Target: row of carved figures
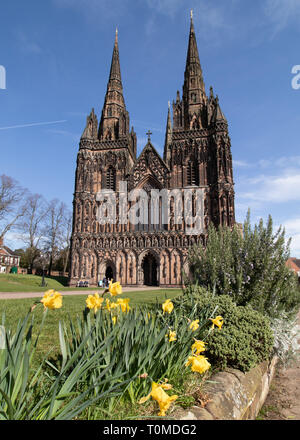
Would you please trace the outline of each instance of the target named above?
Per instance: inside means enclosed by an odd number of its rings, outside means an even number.
[[[189,247],[195,244],[204,244],[204,236],[180,235],[166,237],[163,235],[151,235],[147,236],[141,236],[137,237],[133,236],[131,238],[127,237],[110,237],[102,238],[102,237],[90,239],[77,239],[75,242],[75,248],[102,248],[107,249],[138,248],[168,247]]]

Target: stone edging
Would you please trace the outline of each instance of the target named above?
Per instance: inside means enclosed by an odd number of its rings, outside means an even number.
[[[217,383],[207,383],[205,387],[205,391],[209,396],[211,400],[204,408],[194,406],[185,411],[177,420],[251,420],[255,419],[265,400],[269,391],[270,384],[273,378],[278,358],[275,356],[270,362],[265,361],[260,364],[245,374],[240,371],[235,369],[228,369],[213,376],[210,380]]]

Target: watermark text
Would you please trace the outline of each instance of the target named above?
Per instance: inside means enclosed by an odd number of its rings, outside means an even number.
[[[6,88],[6,70],[4,66],[0,65],[0,89],[1,89],[5,90]]]

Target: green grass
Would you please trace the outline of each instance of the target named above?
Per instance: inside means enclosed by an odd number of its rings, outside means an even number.
[[[39,340],[37,352],[35,358],[36,366],[40,362],[50,349],[53,349],[53,356],[59,353],[59,347],[58,324],[60,320],[68,320],[69,315],[72,319],[79,315],[80,316],[85,307],[85,302],[87,294],[83,295],[69,296],[63,296],[63,305],[61,309],[53,310],[48,311],[44,327]],[[28,311],[35,302],[40,300],[36,298],[28,298],[24,299],[0,300],[0,325],[2,314],[5,313],[5,324],[7,328],[14,330],[19,320],[23,319]],[[147,304],[162,303],[168,298],[174,298],[182,293],[181,289],[161,289],[161,290],[130,292],[119,295],[118,298],[130,298],[130,306],[133,307],[138,305]],[[35,322],[34,329],[34,335],[37,332],[43,315],[43,307],[40,303],[35,309],[33,313]],[[109,293],[104,296],[110,298]],[[101,289],[95,289],[95,290],[102,291]]]
[[[0,274],[0,292],[43,292],[46,288],[41,286],[42,278],[41,276],[22,274]],[[66,289],[66,286],[60,282],[54,277],[45,277],[48,289]],[[62,277],[58,278],[62,281],[63,281]]]

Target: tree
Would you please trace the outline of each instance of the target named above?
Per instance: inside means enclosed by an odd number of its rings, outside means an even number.
[[[10,177],[3,174],[0,177],[0,239],[3,239],[6,233],[11,230],[17,226],[17,222],[23,217],[26,211],[26,204],[24,201],[24,197],[27,191],[25,188],[21,187],[17,181]]]
[[[44,231],[43,226],[47,213],[47,206],[45,201],[41,195],[37,194],[32,194],[27,197],[26,202],[26,211],[22,223],[21,229],[23,233],[21,236],[21,240],[27,245],[26,252],[26,258],[28,262],[29,272],[31,274],[35,262],[40,254],[40,248],[42,243]]]
[[[232,229],[222,226],[217,229],[211,225],[208,230],[208,236],[205,248],[201,246],[194,247],[190,253],[189,260],[194,282],[213,291],[218,295],[227,294],[239,305],[244,306],[249,304],[255,309],[272,317],[278,316],[281,312],[292,313],[299,308],[300,294],[296,277],[286,266],[286,262],[289,257],[289,250],[290,240],[286,243],[284,230],[280,229],[274,233],[271,215],[265,227],[262,220],[252,229],[250,222],[250,212],[243,225],[243,235],[236,226]]]
[[[63,234],[66,218],[66,214],[68,210],[66,204],[55,199],[48,204],[47,211],[45,233],[45,249],[49,254],[49,261],[48,274],[51,275],[52,267],[56,256],[59,250],[60,245],[62,241]]]
[[[56,270],[66,272],[68,267],[70,250],[70,243],[72,228],[72,214],[70,210],[66,209],[64,213],[64,220],[62,228],[58,245],[59,250],[58,255],[57,267],[60,268]]]

